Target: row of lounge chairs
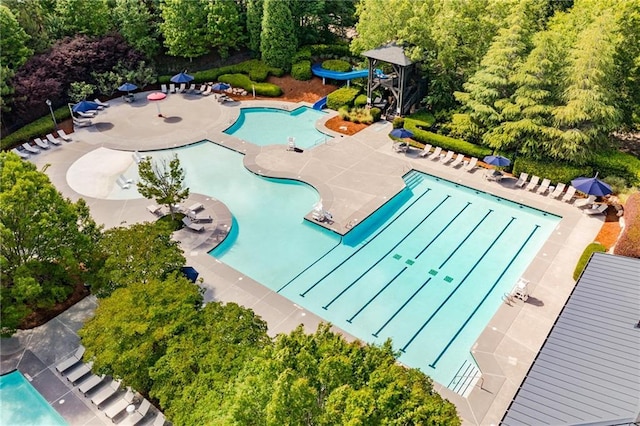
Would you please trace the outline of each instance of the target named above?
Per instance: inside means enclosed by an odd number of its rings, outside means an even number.
[[[129,388],[122,392],[120,380],[108,379],[103,375],[98,376],[91,373],[92,362],[86,363],[81,362],[85,351],[85,347],[81,346],[71,356],[56,365],[56,370],[71,383],[75,386],[78,385],[78,391],[85,397],[90,399],[91,403],[104,412],[105,416],[113,421],[117,417],[126,410],[128,415],[118,424],[128,426],[134,426],[140,423],[147,415],[151,407],[150,401],[143,399],[139,406],[135,409],[135,393]],[[156,426],[163,426],[166,418],[159,411],[151,425]],[[129,411],[131,405],[134,411]]]
[[[466,161],[464,154],[458,153],[457,154],[453,151],[449,150],[444,154],[441,152],[443,151],[441,147],[436,147],[431,152],[432,146],[431,144],[426,144],[417,156],[421,157],[425,157],[430,160],[435,161],[455,167],[462,165],[462,169],[463,169],[469,172],[473,171],[477,166],[478,159],[476,157],[472,157],[469,161]]]
[[[166,94],[173,93],[198,94],[204,96],[210,95],[212,90],[211,86],[206,84],[202,84],[199,89],[193,84],[189,85],[188,87],[186,83],[181,83],[179,87],[172,83],[167,87],[166,83],[161,85],[161,92]]]
[[[18,148],[13,148],[12,151],[23,159],[27,159],[34,154],[39,154],[43,150],[47,150],[54,146],[60,146],[63,140],[68,142],[72,140],[63,130],[58,130],[58,138],[54,137],[52,133],[47,134],[45,139],[39,138],[33,138],[34,146],[29,143],[24,143]]]

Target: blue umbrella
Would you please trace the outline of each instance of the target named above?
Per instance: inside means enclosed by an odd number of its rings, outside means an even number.
[[[507,158],[500,156],[489,155],[489,156],[484,157],[483,162],[498,167],[505,167],[510,165],[511,161]]]
[[[138,87],[134,84],[127,82],[117,88],[120,91],[127,91],[127,92],[138,89],[136,88]]]
[[[229,84],[218,82],[220,83],[216,83],[212,86],[212,90],[221,91],[223,91],[229,89],[231,86]]]
[[[183,275],[191,281],[195,283],[199,275],[199,272],[194,268],[190,266],[186,266],[181,268],[181,271]]]
[[[75,112],[86,112],[90,110],[97,110],[99,106],[97,103],[90,101],[83,100],[72,107],[72,111]]]
[[[171,77],[170,81],[174,83],[187,83],[193,80],[195,78],[192,76],[185,73],[187,72],[182,72],[178,74],[177,74],[172,77]]]
[[[392,137],[404,139],[405,138],[411,138],[415,135],[412,132],[406,129],[402,128],[396,128],[389,133]]]
[[[611,187],[604,182],[598,179],[597,180],[597,173],[596,176],[590,178],[588,177],[580,177],[575,179],[571,181],[571,185],[579,191],[589,195],[602,196],[610,194],[613,192]]]

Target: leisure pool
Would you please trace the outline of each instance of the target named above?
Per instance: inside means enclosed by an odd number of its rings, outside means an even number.
[[[60,414],[58,414],[26,379],[19,371],[15,371],[0,377],[0,424],[4,425],[19,426],[66,426],[67,424]]]

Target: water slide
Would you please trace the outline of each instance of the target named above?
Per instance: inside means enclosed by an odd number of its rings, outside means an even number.
[[[329,70],[322,68],[321,63],[317,63],[312,66],[312,73],[317,76],[323,78],[323,79],[328,78],[341,81],[347,80],[348,81],[357,78],[363,78],[368,77],[368,70],[358,70],[346,72],[341,72]]]
[[[316,110],[321,110],[324,108],[325,108],[327,102],[327,98],[326,96],[316,101],[313,105],[313,109]]]

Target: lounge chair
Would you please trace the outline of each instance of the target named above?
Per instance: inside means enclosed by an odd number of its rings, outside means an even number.
[[[207,85],[205,89],[206,90],[203,90],[201,94],[202,96],[206,96],[210,95],[212,90],[211,87],[212,86]]]
[[[179,93],[186,93],[187,91],[187,87],[186,83],[181,83],[178,90]]]
[[[553,198],[557,198],[561,195],[564,190],[566,186],[564,183],[558,183],[554,191],[549,195]]]
[[[170,90],[170,93],[176,93],[176,88],[175,84],[171,83],[169,86]]]
[[[453,157],[455,153],[454,151],[449,150],[444,157],[443,156],[440,160],[443,164],[447,164],[453,160]]]
[[[295,143],[295,138],[293,137],[288,137],[288,143],[287,150],[290,151],[295,151],[296,148]]]
[[[489,181],[493,181],[500,182],[504,176],[502,172],[498,170],[492,169],[494,170],[488,169],[485,174],[485,178]]]
[[[204,205],[201,203],[199,202],[192,205],[187,209],[190,211],[197,212],[204,209]]]
[[[87,127],[93,125],[93,122],[90,120],[78,120],[74,118],[73,120],[74,126],[81,127]]]
[[[151,213],[155,215],[160,215],[161,211],[161,207],[156,205],[149,205],[148,207],[147,205],[147,210]]]
[[[431,144],[426,144],[423,149],[417,156],[424,157],[430,154],[430,153],[432,146]]]
[[[402,152],[407,152],[409,147],[408,143],[404,142],[397,142],[393,144],[393,147],[394,151],[399,153]]]
[[[66,377],[68,381],[74,384],[83,377],[91,372],[92,362],[87,363],[89,364],[82,364],[78,367],[68,373]]]
[[[105,415],[111,420],[127,408],[127,406],[133,403],[134,397],[135,395],[131,389],[128,389],[124,396],[120,399],[114,402],[110,405],[104,410]]]
[[[593,215],[604,214],[605,212],[608,208],[608,204],[604,203],[596,206],[595,205],[588,209],[584,210],[584,214],[585,213],[589,215]]]
[[[104,379],[105,375],[99,376],[92,374],[89,378],[79,385],[79,390],[82,394],[86,396],[86,394],[97,387]]]
[[[64,374],[64,372],[78,363],[81,359],[84,354],[85,350],[84,346],[79,346],[74,354],[62,361],[56,365],[56,369],[59,373]]]
[[[151,406],[150,402],[146,399],[144,399],[138,408],[121,422],[118,424],[121,426],[134,426],[141,422],[148,412]]]
[[[56,145],[60,145],[61,143],[61,141],[53,136],[50,132],[49,134],[46,135],[46,138],[48,142],[53,144]]]
[[[130,178],[128,178],[122,174],[119,177],[122,181],[129,184],[134,182],[134,179]]]
[[[440,147],[436,147],[434,151],[427,157],[431,160],[438,159],[442,150],[442,148]]]
[[[91,401],[94,405],[99,406],[108,399],[117,393],[118,389],[120,388],[121,382],[120,380],[112,380],[109,385],[101,390],[95,395],[91,399]]]
[[[594,203],[597,197],[593,195],[589,195],[588,198],[584,198],[576,199],[573,204],[577,207],[584,207],[590,205]]]
[[[164,426],[165,422],[165,417],[163,413],[159,412],[158,413],[152,424],[152,426]]]
[[[210,215],[206,214],[196,214],[196,213],[192,211],[188,211],[184,214],[194,223],[204,223],[204,222],[208,223],[213,222],[213,218]]]
[[[550,183],[550,179],[545,178],[542,182],[538,188],[536,192],[539,194],[544,194],[548,190]]]
[[[165,94],[169,94],[168,93],[167,85],[165,84],[161,84],[161,92]]]
[[[198,90],[199,90],[199,94],[204,94],[204,93],[208,87],[206,84],[202,84]]]
[[[478,158],[474,157],[472,157],[469,163],[463,167],[467,172],[470,172],[474,170],[477,166]]]
[[[204,225],[194,223],[189,217],[183,217],[182,221],[186,227],[190,229],[195,231],[200,232],[204,230]]]
[[[80,111],[76,111],[76,114],[83,118],[94,118],[97,114],[97,110],[89,110],[85,112]]]
[[[523,173],[525,172],[521,173],[519,178],[517,182],[515,184],[516,187],[522,187],[525,185],[528,178],[528,173]]]
[[[100,106],[104,107],[108,107],[110,106],[109,103],[107,103],[100,101],[97,97],[96,99],[95,97],[94,102]]]
[[[141,154],[137,151],[132,152],[132,156],[137,165],[138,164],[145,159],[150,158],[150,156]]]
[[[24,159],[26,159],[30,158],[30,155],[26,152],[16,149],[18,148],[13,148],[12,151],[13,152],[21,158]]]
[[[61,129],[57,130],[58,137],[68,142],[72,141],[72,139],[71,137],[67,135],[65,131]]]
[[[464,154],[460,153],[459,153],[450,165],[452,167],[456,167],[462,163],[464,159]]]
[[[28,153],[36,154],[40,152],[41,151],[37,148],[32,146],[28,143],[23,143],[22,146]]]
[[[566,192],[562,198],[562,201],[567,202],[568,202],[575,196],[576,188],[570,185]]]
[[[540,179],[539,177],[534,175],[531,179],[529,183],[526,188],[526,190],[531,191],[533,191],[538,184],[538,183]]]
[[[197,89],[195,84],[191,84],[188,90],[189,93],[200,94],[201,92],[201,91]]]
[[[122,177],[118,177],[118,178],[116,181],[117,184],[123,189],[128,189],[130,188],[130,184],[125,181],[124,181]]]
[[[34,141],[35,143],[38,147],[46,150],[50,148],[50,144],[49,146],[48,142],[44,141],[40,138],[34,138]]]

